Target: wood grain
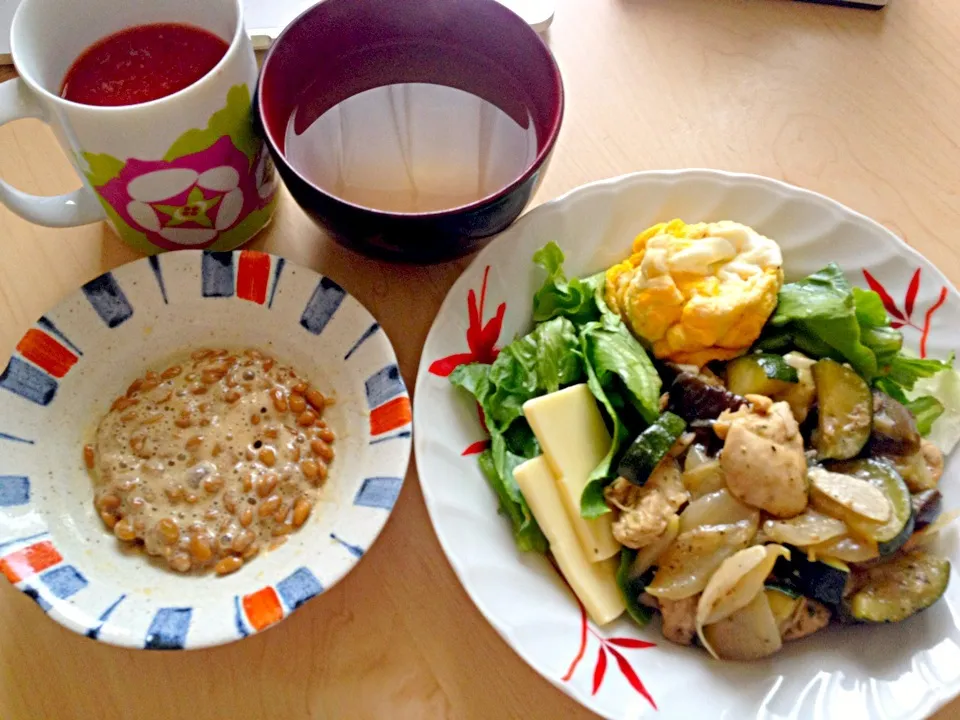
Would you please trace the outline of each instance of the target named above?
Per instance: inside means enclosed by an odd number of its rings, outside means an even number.
[[[548,39],[564,72],[568,105],[563,130],[538,203],[590,181],[641,169],[708,167],[765,174],[825,193],[887,225],[960,282],[960,201],[960,123],[960,5],[953,0],[894,0],[885,12],[869,12],[772,0],[560,0]],[[0,717],[11,720],[69,717],[84,720],[159,718],[585,718],[591,716],[535,674],[504,644],[467,599],[438,546],[412,468],[393,516],[377,545],[346,580],[275,628],[232,646],[172,655],[118,650],[78,637],[46,619],[36,605],[4,583],[0,588]],[[286,196],[274,223],[254,244],[331,275],[377,315],[396,346],[404,376],[412,384],[425,334],[444,294],[468,260],[425,268],[389,265],[369,260],[333,245]],[[136,256],[101,224],[64,231],[35,227],[0,208],[0,357],[5,357],[31,322],[79,284]],[[49,131],[37,121],[19,121],[0,130],[0,176],[25,191],[48,194],[66,192],[80,184]],[[960,719],[960,702],[936,717]]]

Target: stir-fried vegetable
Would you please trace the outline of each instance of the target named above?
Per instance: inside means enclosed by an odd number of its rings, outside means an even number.
[[[843,603],[852,619],[865,622],[899,622],[927,608],[939,599],[945,591],[949,580],[950,564],[948,560],[924,550],[915,550],[901,555],[885,564],[867,569],[853,579],[857,590]]]
[[[867,622],[896,622],[924,609],[942,596],[949,578],[949,562],[929,549],[930,540],[954,515],[941,515],[942,496],[936,488],[944,469],[943,452],[925,437],[929,433],[950,448],[960,435],[960,376],[948,362],[909,356],[877,293],[852,287],[836,264],[779,289],[779,303],[753,347],[719,348],[709,356],[726,362],[658,367],[616,312],[641,310],[626,280],[651,284],[656,278],[642,271],[568,279],[563,270],[563,253],[551,242],[533,257],[547,275],[533,299],[534,328],[504,347],[494,362],[459,367],[450,380],[477,399],[491,442],[479,461],[522,550],[548,551],[596,623],[609,622],[625,611],[641,626],[659,609],[665,638],[684,645],[698,640],[715,658],[744,661],[767,657],[788,641],[817,632],[837,617]],[[673,334],[667,343],[681,355],[698,344],[698,323],[663,315]],[[681,243],[642,243],[624,266],[643,269],[643,254],[669,247],[682,254],[702,239],[696,232]],[[747,235],[720,223],[724,235],[701,247],[711,250],[746,241]],[[693,256],[656,261],[679,262],[687,274],[707,273]],[[697,302],[688,297],[670,307],[693,309]],[[773,254],[771,279],[783,281]],[[661,371],[669,384],[661,398]]]

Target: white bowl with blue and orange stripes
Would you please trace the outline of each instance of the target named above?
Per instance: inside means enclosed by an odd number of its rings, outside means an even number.
[[[24,335],[0,378],[0,572],[55,620],[74,631],[114,645],[152,649],[198,648],[233,641],[269,627],[341,579],[372,545],[385,524],[400,491],[411,450],[410,403],[391,344],[375,319],[334,281],[272,255],[251,251],[228,253],[181,251],[136,261],[90,281],[37,321]],[[225,577],[178,575],[125,548],[104,527],[93,506],[93,487],[82,461],[82,445],[113,400],[137,376],[180,350],[211,346],[261,349],[290,364],[336,401],[325,416],[338,435],[337,456],[321,497],[307,523],[282,546],[255,559],[236,573]]]

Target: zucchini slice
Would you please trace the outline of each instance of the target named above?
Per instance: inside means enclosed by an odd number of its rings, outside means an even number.
[[[879,525],[854,516],[844,518],[854,532],[878,543],[878,549],[881,556],[888,556],[900,549],[914,531],[914,516],[910,493],[905,483],[892,465],[884,461],[875,459],[862,459],[831,465],[832,470],[865,480],[882,492],[890,503],[892,512],[887,522]]]
[[[778,585],[793,589],[800,594],[813,598],[829,605],[838,605],[842,600],[845,587],[850,574],[849,567],[844,563],[832,560],[810,561],[803,550],[789,548],[791,552],[790,560],[779,558],[773,573]]]
[[[817,362],[796,351],[792,351],[783,356],[784,361],[798,372],[798,382],[787,386],[788,390],[776,399],[787,401],[798,423],[805,423],[816,398],[816,388],[812,373],[812,368]]]
[[[670,412],[665,412],[639,435],[627,450],[620,461],[617,470],[618,474],[639,487],[643,485],[686,428],[686,423],[678,416]]]
[[[812,370],[817,388],[817,399],[819,412],[818,428],[812,441],[821,459],[845,460],[857,456],[870,438],[872,426],[873,397],[868,384],[853,370],[830,359],[826,358],[817,362]]]
[[[770,397],[786,393],[792,385],[798,383],[798,371],[788,364],[782,356],[771,354],[754,354],[743,356],[731,361],[726,368],[727,390],[738,395],[756,394]]]
[[[845,600],[845,609],[848,615],[861,622],[882,623],[899,622],[929,607],[943,595],[949,582],[950,564],[947,559],[924,550],[919,549],[897,556],[888,562],[863,571],[859,579],[859,589]]]

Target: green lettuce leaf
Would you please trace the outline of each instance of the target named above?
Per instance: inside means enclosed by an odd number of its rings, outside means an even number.
[[[889,317],[879,295],[872,291],[850,286],[837,264],[831,264],[799,282],[784,285],[780,292],[778,306],[758,347],[766,351],[781,352],[794,347],[815,358],[830,357],[841,362],[848,362],[857,372],[874,386],[902,402],[906,402],[906,395],[920,379],[928,378],[952,366],[952,361],[923,360],[910,357],[903,349],[903,334],[891,326]]]
[[[854,293],[839,267],[832,263],[821,270],[797,282],[784,285],[781,289],[777,308],[769,323],[774,328],[789,326],[798,338],[797,346],[820,357],[827,356],[849,363],[860,374],[868,379],[878,375],[877,355],[861,341],[861,327],[858,320]],[[862,312],[865,318],[875,314],[875,308],[868,304]],[[799,342],[803,340],[810,341],[805,349]]]
[[[931,432],[934,423],[944,413],[945,409],[944,405],[938,400],[931,396],[927,395],[916,398],[905,405],[915,417],[917,428],[921,435],[926,436]]]
[[[503,481],[503,476],[496,469],[492,450],[486,450],[479,457],[479,465],[484,476],[497,495],[499,500],[501,513],[507,516],[513,525],[515,542],[520,550],[544,553],[547,549],[548,543],[516,485],[515,479],[509,484]],[[516,490],[516,499],[513,496],[512,490]],[[513,479],[512,468],[509,478]]]
[[[885,376],[891,381],[902,387],[906,392],[913,389],[918,380],[932,377],[944,370],[952,368],[953,362],[953,355],[946,362],[933,359],[924,359],[909,357],[903,354],[899,354],[892,360]]]
[[[642,345],[633,337],[622,323],[612,327],[597,322],[584,325],[580,331],[581,347],[586,364],[591,368],[602,386],[610,388],[613,375],[621,380],[629,400],[647,423],[655,421],[659,415],[659,401],[662,383],[658,373]]]
[[[580,329],[580,342],[586,369],[588,387],[604,409],[610,421],[612,440],[610,449],[592,473],[581,497],[581,516],[592,519],[610,511],[603,497],[603,489],[612,479],[612,467],[624,442],[628,440],[630,431],[623,419],[627,404],[635,409],[645,425],[659,417],[659,403],[661,379],[643,347],[633,337],[622,323],[612,324],[593,322],[585,325]]]
[[[520,491],[512,471],[524,461],[539,454],[539,447],[526,421],[517,421],[503,433],[495,426],[488,410],[493,388],[490,378],[491,365],[477,363],[457,367],[450,377],[451,383],[469,392],[479,402],[491,439],[491,447],[480,455],[479,462],[482,473],[498,498],[500,510],[512,523],[516,545],[522,550],[544,552],[547,547],[547,543]]]
[[[881,298],[876,292],[853,286],[851,290],[853,296],[857,321],[863,327],[867,326],[882,327],[889,325],[889,319]]]
[[[917,400],[925,396],[935,397],[944,407],[944,412],[935,421],[926,437],[940,448],[945,454],[949,454],[960,440],[960,374],[955,369],[938,373],[932,377],[919,379],[909,395],[912,400]]]
[[[581,516],[588,519],[598,517],[611,511],[605,501],[603,490],[612,479],[610,468],[622,445],[629,437],[629,431],[621,421],[620,414],[616,411],[612,393],[608,394],[600,382],[590,363],[586,365],[588,386],[594,396],[605,410],[611,421],[611,445],[609,451],[590,475],[581,496]]]
[[[604,284],[604,272],[584,279],[576,278],[568,280],[563,271],[564,254],[555,243],[550,242],[534,254],[533,261],[545,270],[547,275],[541,288],[535,293],[533,301],[533,318],[536,323],[558,317],[565,317],[578,324],[599,319],[602,312],[596,301]]]
[[[503,431],[516,419],[522,416],[522,403],[536,396],[555,391],[561,387],[579,381],[583,374],[583,362],[576,331],[572,323],[564,317],[557,317],[539,325],[530,333],[514,341],[502,349],[490,369],[489,380],[493,388],[485,409],[496,428]]]

